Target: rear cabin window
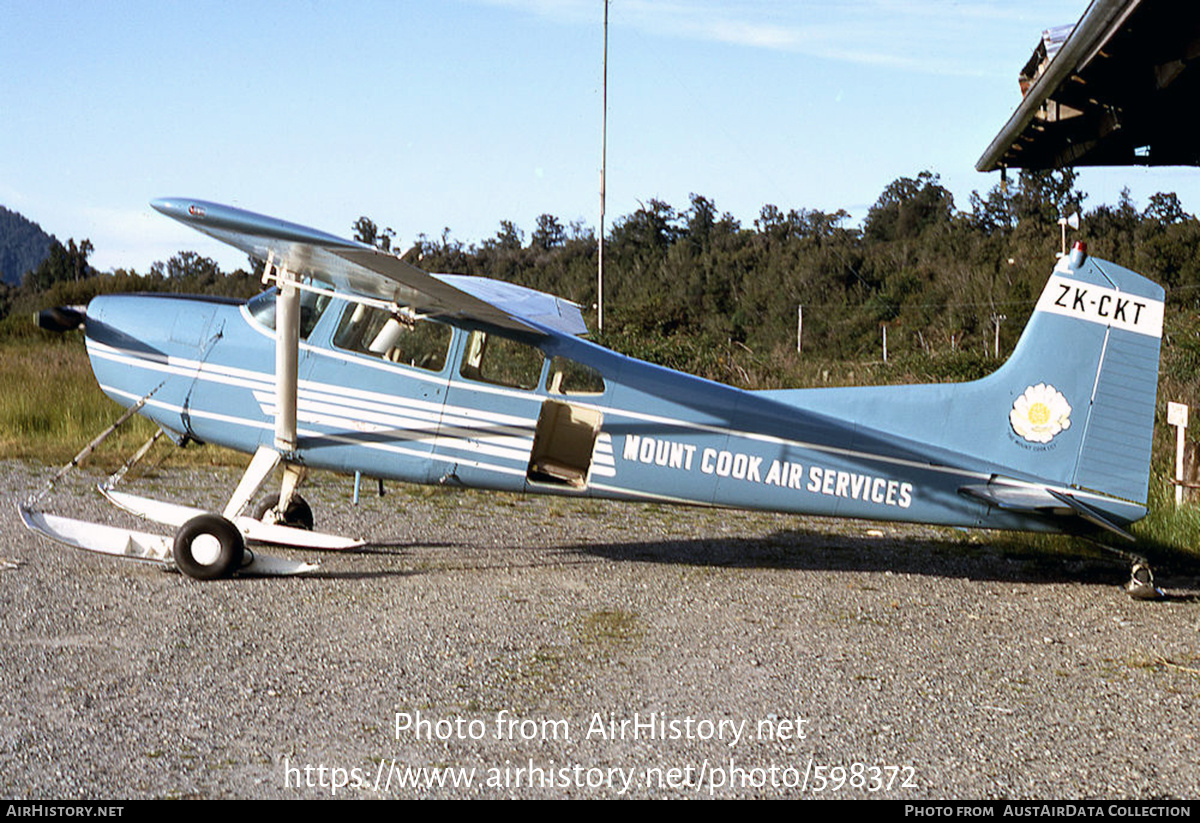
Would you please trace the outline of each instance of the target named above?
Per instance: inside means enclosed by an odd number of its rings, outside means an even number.
[[[547,384],[548,392],[552,394],[571,395],[598,395],[604,393],[605,385],[602,375],[593,368],[563,357],[553,357],[551,362]]]
[[[333,340],[335,346],[341,349],[374,356],[396,363],[439,373],[445,366],[452,334],[450,327],[435,322],[419,319],[414,322],[397,317],[388,311],[359,304],[350,304],[344,312]]]
[[[536,388],[540,379],[544,359],[544,355],[539,349],[507,338],[474,330],[468,338],[459,373],[469,379],[526,390]]]

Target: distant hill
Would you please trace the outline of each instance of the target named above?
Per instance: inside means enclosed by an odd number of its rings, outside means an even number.
[[[32,222],[18,213],[0,206],[0,280],[11,285],[19,285],[25,273],[35,268],[48,256],[51,244],[57,240],[51,235],[46,234],[37,223]]]

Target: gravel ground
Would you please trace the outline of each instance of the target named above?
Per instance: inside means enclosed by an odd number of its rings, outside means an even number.
[[[994,535],[732,512],[395,487],[352,507],[349,480],[321,474],[305,489],[322,529],[368,537],[373,547],[349,554],[274,553],[321,560],[320,571],[304,577],[198,583],[177,574],[58,546],[21,529],[13,504],[49,477],[44,468],[10,462],[0,467],[13,494],[0,512],[8,539],[0,546],[0,795],[13,798],[604,797],[1197,798],[1200,787],[1200,580],[1159,576],[1173,597],[1161,603],[1133,602],[1121,592],[1126,568],[1086,553],[1051,559],[1003,547]],[[237,479],[231,472],[188,469],[137,480],[130,490],[216,507]],[[48,508],[90,520],[127,523],[88,486],[97,479],[83,474],[60,486]]]

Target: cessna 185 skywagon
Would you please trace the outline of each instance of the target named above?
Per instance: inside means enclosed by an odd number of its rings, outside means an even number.
[[[27,526],[81,548],[160,562],[198,578],[301,570],[246,550],[247,542],[344,549],[361,543],[311,531],[313,515],[295,491],[307,468],[407,481],[559,495],[678,503],[997,529],[1078,532],[1100,529],[1128,537],[1128,525],[1145,515],[1164,291],[1135,272],[1089,257],[1082,247],[1059,259],[1011,358],[991,376],[964,384],[745,391],[626,357],[589,342],[578,306],[553,296],[482,277],[426,273],[378,249],[247,211],[197,200],[160,199],[153,208],[264,261],[274,288],[246,302],[172,295],[97,296],[80,316],[95,376],[106,395],[151,419],[175,438],[219,444],[254,455],[223,513],[212,513],[105,489],[115,504],[177,529],[174,538],[75,521],[22,506]],[[244,513],[275,468],[282,468],[281,490],[253,517]]]

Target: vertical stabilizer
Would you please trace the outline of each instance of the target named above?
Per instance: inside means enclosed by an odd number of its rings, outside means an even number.
[[[1140,503],[1146,502],[1165,294],[1157,284],[1127,269],[1089,256],[1079,247],[1068,257],[1060,258],[1011,357],[994,374],[968,383],[822,389],[762,392],[763,396],[855,423],[870,430],[937,447],[992,465],[997,474],[1023,480],[1084,489]]]
[[[1144,503],[1147,494],[1163,315],[1163,288],[1136,273],[1107,262],[1086,257],[1078,248],[1069,258],[1063,258],[1040,297],[1034,317],[1041,317],[1045,325],[1061,329],[1062,348],[1100,344],[1091,380],[1083,380],[1085,371],[1075,383],[1077,413],[1076,425],[1082,425],[1082,436],[1069,484]],[[1026,338],[1035,350],[1040,343],[1035,325],[1032,321],[1008,365],[1017,376],[1022,367],[1031,368],[1021,357]],[[1014,406],[1014,431],[1024,418],[1022,410]],[[1041,413],[1030,407],[1027,419],[1035,419]]]
[[[971,453],[1035,478],[1138,502],[1146,501],[1163,317],[1163,289],[1152,281],[1117,265],[1088,256],[1079,243],[1069,257],[1060,258],[1010,359],[995,373],[969,386],[962,398],[985,416],[1005,415],[1007,419],[988,426],[993,436],[978,439]]]

